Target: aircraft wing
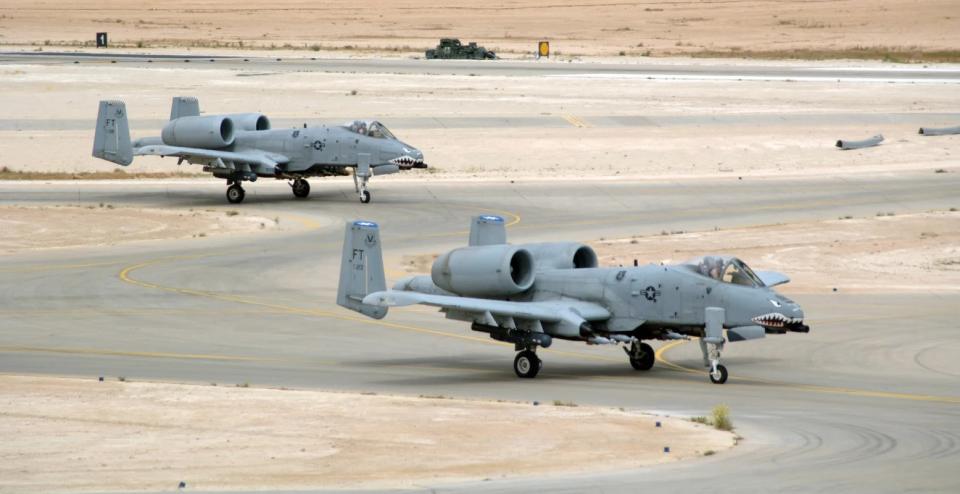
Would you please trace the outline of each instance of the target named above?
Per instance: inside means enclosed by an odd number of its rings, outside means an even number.
[[[153,144],[135,148],[134,155],[144,155],[175,156],[189,159],[198,158],[213,161],[217,160],[258,165],[271,169],[279,164],[288,162],[289,158],[283,155],[256,150],[247,150],[239,152],[235,152],[173,146],[159,144]]]
[[[607,309],[595,303],[573,300],[566,300],[523,302],[495,300],[465,297],[427,294],[408,291],[386,290],[369,294],[363,300],[364,304],[386,307],[419,304],[434,306],[457,311],[476,314],[480,316],[487,313],[497,316],[548,322],[570,322],[578,326],[583,321],[596,321],[609,319],[612,315]]]
[[[771,287],[790,282],[790,278],[784,274],[773,271],[755,271],[755,273],[766,286]]]

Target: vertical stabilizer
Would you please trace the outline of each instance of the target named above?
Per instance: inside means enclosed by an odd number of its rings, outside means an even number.
[[[360,301],[370,293],[386,290],[382,253],[378,226],[374,222],[358,220],[346,223],[337,300],[339,305],[379,320],[387,315],[387,308],[365,304]]]
[[[193,97],[174,97],[172,101],[170,120],[174,120],[182,117],[199,116],[199,104],[197,98]]]
[[[506,235],[504,219],[502,217],[493,215],[480,215],[472,218],[469,240],[469,246],[497,245],[506,243]]]
[[[133,162],[133,154],[125,105],[122,101],[100,101],[93,148],[92,156],[126,166]]]

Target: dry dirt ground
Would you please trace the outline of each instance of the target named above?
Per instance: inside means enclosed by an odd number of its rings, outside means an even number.
[[[414,487],[419,482],[456,481],[585,471],[631,469],[700,456],[708,451],[721,452],[734,445],[736,436],[685,420],[603,408],[421,397],[383,396],[313,391],[109,381],[0,375],[0,492],[52,492],[174,490],[181,480],[191,489],[284,489]],[[538,444],[538,455],[529,455],[529,444]]]
[[[129,242],[206,237],[215,235],[272,231],[286,227],[286,222],[282,222],[277,218],[260,217],[236,210],[193,209],[181,210],[154,208],[120,208],[105,204],[96,206],[0,206],[0,256],[41,249],[111,245]]]
[[[960,292],[960,211],[945,211],[897,216],[893,211],[881,211],[876,217],[862,218],[844,217],[836,220],[772,225],[702,232],[663,231],[661,235],[599,240],[591,243],[599,255],[601,266],[621,265],[630,266],[635,258],[641,263],[677,263],[708,253],[734,253],[756,269],[781,271],[791,276],[791,282],[780,290],[791,293],[826,293],[835,289],[862,293],[941,292]],[[394,263],[407,274],[428,273],[436,254],[403,257]]]
[[[960,11],[955,0],[854,0],[820,1],[707,0],[680,2],[584,0],[565,2],[515,0],[487,3],[474,0],[415,0],[393,3],[374,0],[335,1],[284,0],[269,2],[246,0],[210,0],[202,2],[179,0],[130,2],[118,0],[96,0],[64,3],[47,0],[6,0],[0,7],[0,45],[91,44],[97,31],[107,31],[115,43],[136,47],[172,46],[293,47],[318,50],[356,48],[386,53],[419,54],[445,36],[474,40],[508,55],[533,53],[537,39],[552,40],[554,51],[569,55],[661,55],[719,51],[843,50],[856,47],[913,47],[922,51],[957,48],[960,43]]]

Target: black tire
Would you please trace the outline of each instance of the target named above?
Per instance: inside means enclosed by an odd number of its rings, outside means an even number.
[[[365,190],[363,191],[362,191],[360,199],[362,201],[360,202],[365,204],[370,202],[371,200],[371,195],[369,191]]]
[[[708,372],[711,382],[715,384],[723,384],[727,381],[728,375],[727,369],[722,365],[717,365],[717,370],[719,374],[719,377],[716,377],[712,372]]]
[[[226,195],[228,202],[232,204],[237,204],[243,202],[245,196],[245,192],[243,188],[238,184],[240,183],[236,183],[227,188]]]
[[[648,344],[644,343],[640,343],[640,356],[638,357],[630,356],[630,365],[636,370],[641,371],[645,371],[649,370],[653,367],[655,360],[655,353],[652,347]]]
[[[300,179],[299,180],[295,180],[292,189],[294,196],[298,198],[305,198],[309,196],[310,190],[310,185],[306,180]]]
[[[542,367],[542,362],[533,351],[526,350],[517,354],[517,355],[514,361],[514,370],[518,377],[523,378],[535,378]]]

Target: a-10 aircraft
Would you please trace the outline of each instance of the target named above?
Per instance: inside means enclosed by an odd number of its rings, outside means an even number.
[[[374,175],[384,175],[414,168],[426,168],[421,151],[399,140],[381,122],[357,120],[342,126],[317,126],[288,129],[271,129],[270,120],[262,113],[243,113],[200,116],[198,99],[191,97],[174,97],[169,121],[158,137],[141,138],[131,143],[125,104],[121,101],[100,101],[93,151],[93,156],[125,166],[131,164],[135,155],[178,156],[178,163],[203,164],[203,170],[227,182],[227,198],[230,203],[241,203],[245,197],[242,181],[256,181],[258,177],[289,180],[295,198],[306,198],[311,190],[306,178],[345,175],[353,171],[355,189],[364,204],[372,199],[366,183]]]
[[[439,307],[447,318],[471,323],[471,329],[515,345],[514,371],[521,378],[535,378],[543,364],[536,354],[537,347],[549,347],[555,338],[593,344],[622,344],[634,370],[651,370],[656,357],[653,348],[641,340],[671,340],[698,337],[711,382],[723,384],[729,373],[719,360],[725,343],[763,338],[767,334],[808,333],[801,306],[771,288],[790,280],[777,272],[753,271],[735,256],[706,256],[676,265],[652,264],[640,267],[598,267],[597,255],[589,246],[577,243],[507,244],[503,218],[496,216],[477,216],[472,221],[468,246],[444,253],[434,261],[430,275],[412,276],[398,281],[390,291],[386,289],[378,224],[367,221],[347,222],[337,304],[376,319],[385,317],[389,307],[421,304]]]

